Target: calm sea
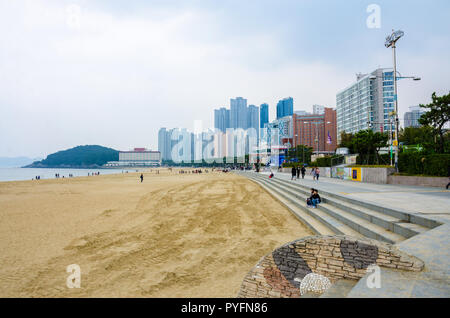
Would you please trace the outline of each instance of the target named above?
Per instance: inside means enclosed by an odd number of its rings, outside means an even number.
[[[100,172],[100,175],[105,174],[116,174],[128,171],[129,172],[135,172],[137,169],[96,169],[63,169],[41,168],[0,168],[0,182],[5,181],[12,181],[31,180],[37,176],[40,176],[40,179],[54,179],[56,173],[59,173],[61,179],[63,176],[67,179],[70,173],[75,177],[84,176],[88,176],[88,172],[90,174]]]

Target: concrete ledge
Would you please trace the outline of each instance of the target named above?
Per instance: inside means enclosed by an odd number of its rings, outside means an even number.
[[[450,297],[450,251],[449,247],[450,233],[450,226],[446,224],[434,229],[413,237],[396,245],[398,249],[406,253],[415,255],[425,262],[425,266],[422,272],[405,272],[394,269],[384,268],[381,269],[381,288],[375,288],[371,289],[367,287],[367,281],[368,275],[362,278],[348,294],[347,296],[351,298],[400,298],[411,297],[416,298],[443,297],[447,298]]]
[[[419,186],[430,187],[434,187],[445,188],[450,181],[448,177],[432,177],[410,176],[401,176],[391,175],[387,177],[387,184],[400,185]]]

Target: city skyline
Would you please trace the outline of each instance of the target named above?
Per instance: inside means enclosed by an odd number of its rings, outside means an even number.
[[[385,38],[393,28],[405,30],[405,36],[399,41],[397,50],[399,71],[405,76],[420,76],[421,82],[400,81],[399,86],[400,123],[410,106],[429,103],[434,90],[439,95],[448,93],[450,78],[450,62],[446,55],[450,48],[449,23],[444,14],[450,9],[448,1],[409,1],[408,6],[390,1],[378,1],[381,11],[381,28],[367,27],[367,3],[360,1],[285,1],[281,4],[274,1],[230,1],[226,3],[199,1],[136,1],[126,6],[115,1],[18,1],[0,1],[1,44],[0,74],[0,157],[24,156],[43,157],[60,150],[86,144],[98,144],[117,149],[128,149],[138,144],[156,150],[159,127],[185,127],[193,131],[194,120],[202,120],[205,127],[214,127],[211,110],[228,103],[229,96],[245,96],[249,105],[270,104],[270,119],[275,118],[277,100],[291,95],[296,102],[294,110],[312,111],[312,104],[336,107],[336,95],[339,90],[352,84],[356,73],[368,73],[375,69],[392,67],[392,53],[384,47]],[[332,13],[323,18],[323,7]]]

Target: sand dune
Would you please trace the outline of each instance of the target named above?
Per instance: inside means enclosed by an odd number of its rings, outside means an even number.
[[[217,173],[181,175],[164,169],[160,174],[146,172],[143,184],[138,181],[138,174],[113,175],[65,179],[0,183],[0,297],[235,297],[245,275],[260,258],[281,244],[311,234],[297,219],[262,189],[248,180],[232,174]],[[69,289],[66,285],[66,266],[77,263],[81,268],[81,289]]]

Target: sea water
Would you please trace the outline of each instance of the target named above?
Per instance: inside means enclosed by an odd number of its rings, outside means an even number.
[[[36,176],[40,176],[40,179],[55,179],[55,174],[59,173],[60,178],[68,178],[70,173],[73,177],[86,176],[91,175],[94,173],[100,172],[100,175],[105,174],[117,174],[129,172],[134,172],[138,169],[129,168],[123,169],[81,169],[51,168],[0,168],[0,182],[5,181],[14,181],[31,180],[36,178]]]

